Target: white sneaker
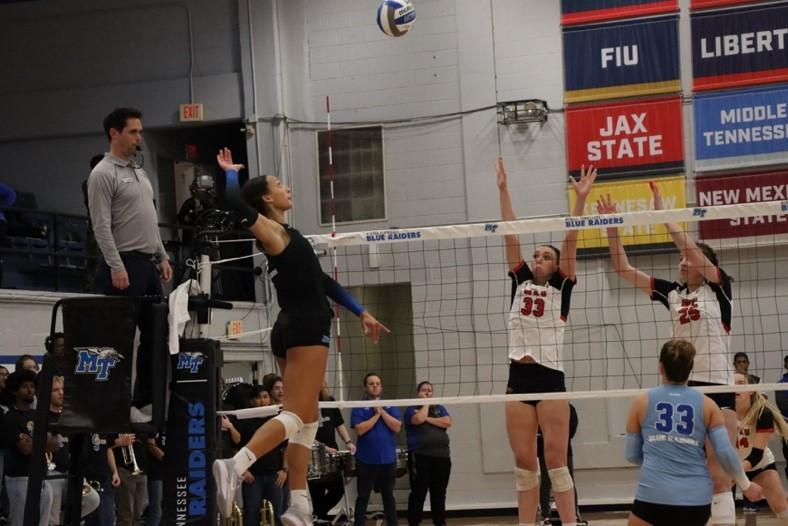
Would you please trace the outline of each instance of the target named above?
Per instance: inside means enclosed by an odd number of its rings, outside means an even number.
[[[221,515],[226,518],[231,518],[236,495],[243,479],[235,474],[234,467],[234,460],[231,458],[228,459],[218,459],[214,461],[212,468],[216,486],[216,501],[218,510]]]
[[[144,410],[151,407],[150,405],[146,406],[142,410],[136,407],[131,406],[130,411],[130,423],[148,423],[152,421],[152,415]]]
[[[281,517],[282,526],[313,526],[313,519],[311,515],[307,514],[293,506],[290,506]]]

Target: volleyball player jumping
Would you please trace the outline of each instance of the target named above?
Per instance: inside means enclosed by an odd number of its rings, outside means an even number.
[[[694,366],[688,385],[734,385],[732,362],[729,356],[729,334],[732,316],[731,293],[731,279],[718,265],[717,255],[708,245],[696,242],[676,224],[667,223],[666,227],[674,243],[681,253],[679,268],[681,283],[655,278],[632,266],[629,261],[616,228],[607,228],[608,244],[614,269],[625,280],[646,294],[654,301],[662,303],[671,313],[673,339],[683,339],[692,343],[696,351]],[[713,449],[707,447],[710,473],[714,487],[711,525],[735,526],[735,507],[730,478],[715,459]],[[736,429],[735,398],[733,392],[709,394],[723,411],[723,416],[732,444],[735,444]],[[600,214],[616,213],[616,206],[609,194],[597,200],[597,209]],[[650,181],[655,210],[663,210],[662,198],[657,186]]]
[[[374,342],[378,342],[382,331],[390,332],[368,312],[339,284],[324,273],[310,243],[296,230],[285,223],[285,212],[292,207],[292,197],[289,189],[274,176],[263,176],[251,179],[240,190],[237,173],[244,166],[233,162],[230,150],[226,148],[219,152],[217,160],[227,177],[226,200],[241,216],[242,222],[252,233],[267,256],[269,273],[276,289],[278,302],[281,309],[271,334],[271,346],[286,385],[282,412],[259,428],[249,442],[232,458],[215,461],[213,468],[217,489],[217,502],[221,515],[230,516],[236,492],[241,483],[242,474],[262,455],[271,450],[284,440],[290,440],[286,453],[291,501],[290,506],[281,518],[284,526],[308,526],[313,523],[306,478],[312,445],[318,428],[318,396],[324,381],[330,338],[330,323],[332,312],[326,298],[330,297],[359,317],[365,334]]]
[[[577,230],[567,231],[561,251],[549,244],[535,247],[531,268],[522,258],[518,235],[505,235],[506,258],[512,280],[511,307],[509,318],[509,353],[510,367],[506,393],[566,392],[562,360],[563,340],[570,304],[571,293],[575,283]],[[576,526],[576,517],[573,481],[567,467],[567,451],[569,432],[569,405],[567,400],[543,400],[526,402],[506,402],[507,435],[515,458],[514,474],[518,496],[518,513],[520,526],[529,526],[535,524],[539,495],[539,472],[536,443],[537,428],[541,427],[545,445],[545,457],[558,511],[563,525]],[[576,194],[572,215],[582,215],[586,199],[597,174],[595,169],[582,167],[580,180],[569,178]],[[516,219],[508,190],[507,177],[503,161],[499,156],[497,160],[497,181],[502,219],[508,221]]]

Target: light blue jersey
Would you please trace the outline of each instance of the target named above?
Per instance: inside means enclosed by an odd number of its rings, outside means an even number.
[[[666,384],[648,391],[648,410],[640,428],[643,441],[643,462],[641,468],[640,479],[635,498],[644,502],[683,506],[696,506],[709,504],[712,500],[712,485],[706,463],[704,444],[707,432],[704,422],[703,407],[704,394],[687,386]]]

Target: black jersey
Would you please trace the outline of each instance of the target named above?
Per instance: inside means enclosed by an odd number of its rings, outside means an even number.
[[[267,255],[269,275],[276,289],[278,302],[282,310],[308,311],[313,313],[324,314],[328,320],[332,315],[323,284],[324,274],[319,261],[309,241],[297,230],[286,224],[282,224],[290,239],[289,243],[281,253],[275,256]]]

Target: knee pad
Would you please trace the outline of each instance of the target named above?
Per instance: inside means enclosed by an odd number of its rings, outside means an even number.
[[[548,475],[554,492],[558,493],[571,490],[574,486],[573,480],[567,467],[563,466],[555,469],[548,470]]]
[[[538,487],[540,478],[539,470],[533,471],[520,468],[515,466],[514,468],[516,487],[517,491],[526,491]]]
[[[306,448],[311,449],[312,445],[314,442],[318,428],[318,422],[314,421],[303,425],[301,429],[288,440],[292,444],[297,444]]]
[[[732,492],[714,494],[713,497],[711,509],[711,524],[736,524],[736,515],[734,498]]]
[[[285,432],[285,439],[290,439],[304,427],[304,424],[300,417],[293,412],[284,410],[273,419],[278,421],[283,425]]]

